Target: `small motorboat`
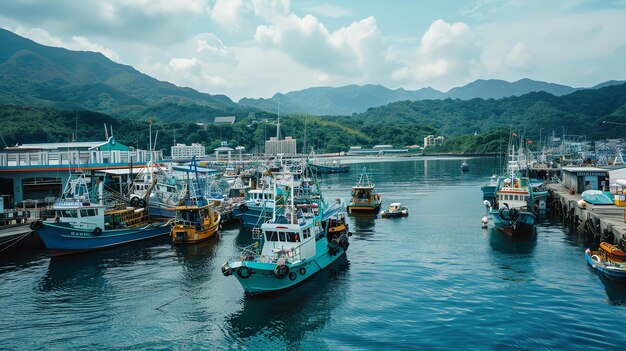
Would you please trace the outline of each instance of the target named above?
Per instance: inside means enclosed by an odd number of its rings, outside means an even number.
[[[582,200],[590,204],[597,205],[613,205],[614,203],[610,196],[603,192],[599,190],[586,190],[581,194]]]
[[[464,161],[461,166],[462,173],[463,172],[468,172],[469,170],[469,165]]]
[[[381,213],[382,217],[399,217],[408,216],[408,208],[407,208],[400,203],[394,203],[390,204],[389,209]]]
[[[589,249],[586,249],[585,254],[588,264],[593,268],[610,278],[621,281],[626,281],[626,253],[616,246],[606,242],[601,242],[598,251],[593,251]]]

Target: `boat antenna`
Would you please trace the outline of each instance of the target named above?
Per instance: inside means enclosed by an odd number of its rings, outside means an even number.
[[[152,117],[150,118],[149,127],[149,145],[148,149],[150,153],[150,159],[151,163],[153,161],[152,144],[151,125],[152,127]]]
[[[107,127],[105,122],[104,124],[104,128],[106,141],[107,139],[108,141],[109,137]]]

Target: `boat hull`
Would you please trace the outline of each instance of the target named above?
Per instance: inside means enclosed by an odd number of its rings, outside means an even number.
[[[622,282],[626,282],[626,268],[618,269],[612,269],[605,265],[600,262],[593,261],[593,254],[588,250],[584,253],[588,264],[597,271],[610,278]]]
[[[349,205],[348,204],[347,209],[349,213],[369,213],[378,212],[380,209],[381,203],[376,203],[378,204],[368,205]]]
[[[350,169],[348,165],[342,166],[330,166],[318,165],[310,163],[309,164],[309,168],[313,171],[318,173],[327,174],[341,173],[345,173],[349,172]]]
[[[174,226],[171,231],[172,243],[175,244],[191,244],[199,242],[207,239],[215,235],[217,231],[219,223],[204,230],[196,230],[187,226]]]
[[[311,258],[288,266],[290,272],[280,280],[273,274],[277,264],[252,261],[245,261],[234,263],[231,267],[232,273],[239,281],[247,295],[255,295],[273,293],[281,291],[295,286],[307,280],[320,271],[327,267],[341,257],[344,256],[346,251],[341,246],[331,249],[327,248],[325,239],[317,242],[318,252],[322,251],[322,253]]]
[[[259,228],[266,220],[271,218],[273,214],[273,208],[269,207],[255,206],[247,206],[243,209],[241,206],[233,209],[232,214],[236,218],[240,219],[245,227],[254,228]]]
[[[508,210],[502,211],[492,210],[491,213],[495,227],[509,235],[514,235],[531,233],[534,229],[535,223],[537,218],[534,213],[525,211],[519,211],[517,218],[511,218],[508,214]]]
[[[103,249],[132,242],[156,237],[169,234],[170,228],[166,222],[157,222],[138,227],[103,231],[98,235],[91,230],[73,228],[66,224],[62,223],[43,223],[42,227],[38,229],[38,233],[46,248],[57,254],[63,254],[76,253],[86,251]]]

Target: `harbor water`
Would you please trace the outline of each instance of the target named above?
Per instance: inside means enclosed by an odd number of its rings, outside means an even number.
[[[492,228],[482,229],[479,221],[485,212],[480,189],[497,166],[496,158],[468,159],[470,172],[460,172],[461,159],[397,159],[351,164],[351,173],[321,177],[326,200],[349,199],[351,189],[364,165],[369,168],[371,178],[383,198],[383,210],[392,202],[402,202],[410,211],[409,217],[390,219],[363,215],[350,217],[351,243],[346,257],[306,282],[281,294],[248,298],[235,278],[221,276],[220,265],[235,253],[235,247],[251,243],[251,233],[236,227],[225,228],[218,237],[196,245],[173,247],[166,238],[140,242],[108,250],[73,256],[49,258],[44,252],[0,258],[0,349],[5,350],[130,350],[159,349],[192,350],[402,350],[417,349],[440,350],[460,349],[469,350],[598,350],[621,349],[626,342],[626,286],[603,279],[585,264],[583,238],[563,228],[557,219],[542,215],[535,235],[514,239]]]

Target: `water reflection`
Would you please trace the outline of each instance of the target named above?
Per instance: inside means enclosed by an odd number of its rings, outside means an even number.
[[[367,235],[368,234],[372,234],[374,230],[375,224],[375,219],[379,216],[376,214],[357,213],[359,214],[350,214],[350,218],[352,218],[351,229],[352,232],[358,235],[363,234]]]
[[[184,269],[184,275],[185,281],[194,281],[199,280],[203,281],[207,279],[211,276],[211,269],[213,269],[216,263],[218,264],[221,262],[215,262],[216,252],[218,249],[220,240],[217,235],[195,244],[174,245],[173,248],[174,257],[181,265]]]
[[[615,305],[626,306],[626,283],[612,280],[600,274],[598,274],[605,288],[606,294],[609,300],[610,304]]]
[[[346,296],[349,263],[345,255],[330,266],[320,272],[309,280],[287,291],[278,294],[266,296],[256,296],[243,298],[243,309],[230,315],[226,318],[227,328],[232,337],[241,342],[247,343],[254,342],[255,348],[264,349],[298,349],[307,333],[322,329],[330,319],[333,309],[342,304]]]
[[[490,257],[494,265],[502,270],[498,276],[499,278],[506,281],[520,281],[522,282],[532,280],[533,264],[531,259],[533,255],[537,237],[535,230],[528,234],[524,235],[510,236],[501,232],[495,228],[490,229],[489,241],[492,252]]]

